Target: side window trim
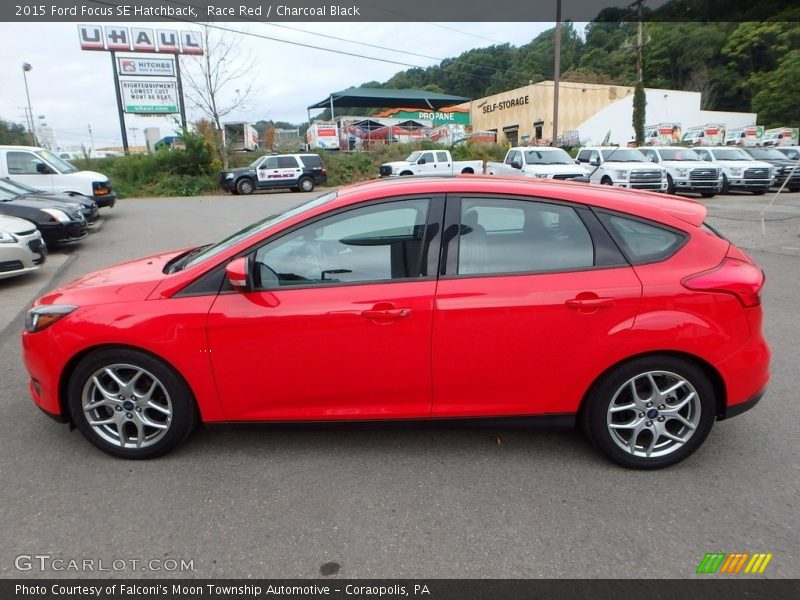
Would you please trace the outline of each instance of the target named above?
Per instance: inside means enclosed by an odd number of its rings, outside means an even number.
[[[283,237],[291,235],[302,228],[335,216],[349,212],[360,208],[378,206],[406,201],[421,200],[428,200],[428,211],[424,225],[423,246],[417,276],[413,277],[384,280],[322,283],[313,283],[288,286],[271,289],[256,289],[254,293],[281,292],[298,289],[384,284],[437,279],[436,266],[440,254],[441,234],[440,224],[444,210],[444,196],[440,194],[421,194],[410,196],[403,196],[349,205],[311,218],[279,232],[253,245],[233,258],[244,256],[254,256],[259,249]],[[235,293],[226,284],[219,293]]]
[[[546,204],[574,209],[578,219],[586,229],[593,248],[593,265],[591,266],[546,270],[474,274],[476,273],[458,274],[460,243],[462,201],[467,196],[463,194],[448,194],[446,199],[439,272],[440,278],[460,278],[547,275],[628,266],[625,257],[616,246],[615,242],[608,235],[600,233],[597,240],[594,234],[597,228],[604,229],[599,222],[589,226],[593,216],[588,206],[581,204],[551,198],[492,194],[482,194],[481,197]],[[605,246],[598,257],[598,239]],[[603,264],[597,264],[601,256]]]

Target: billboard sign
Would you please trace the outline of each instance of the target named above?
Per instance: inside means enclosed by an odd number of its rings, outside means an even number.
[[[199,35],[195,31],[159,30],[113,26],[103,26],[79,24],[78,29],[81,49],[99,51],[125,51],[176,54],[203,55],[203,49]]]
[[[151,58],[129,57],[117,57],[119,72],[120,76],[152,76],[175,77],[175,64],[173,58]]]
[[[124,113],[145,115],[162,114],[170,114],[179,112],[177,85],[175,81],[163,80],[124,80],[120,83]]]

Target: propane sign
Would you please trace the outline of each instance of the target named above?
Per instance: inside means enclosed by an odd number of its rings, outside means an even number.
[[[178,98],[176,81],[125,80],[120,82],[123,102],[124,112],[135,114],[169,114],[178,112]]]

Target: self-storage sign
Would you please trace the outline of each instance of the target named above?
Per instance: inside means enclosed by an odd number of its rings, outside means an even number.
[[[140,80],[125,80],[120,82],[124,109],[125,113],[142,114],[169,114],[178,112],[178,101],[177,86],[174,81]]]

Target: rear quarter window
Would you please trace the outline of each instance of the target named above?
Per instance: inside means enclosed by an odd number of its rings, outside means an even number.
[[[606,213],[602,213],[598,215],[631,264],[641,264],[665,260],[674,254],[686,241],[688,236],[684,233],[653,222]]]
[[[315,155],[310,155],[306,156],[300,156],[301,161],[306,168],[322,168],[323,164],[321,158]]]

